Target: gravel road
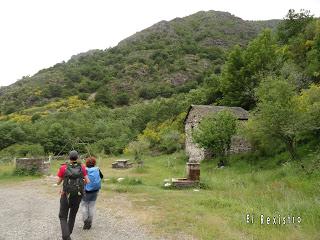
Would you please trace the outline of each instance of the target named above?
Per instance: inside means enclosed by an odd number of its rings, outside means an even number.
[[[59,201],[58,188],[52,186],[54,180],[49,178],[35,180],[13,184],[6,184],[0,187],[1,192],[0,197],[0,240],[54,240],[61,239],[61,233],[58,215],[59,207]],[[133,216],[125,216],[118,214],[112,210],[98,204],[98,205],[92,229],[88,230],[82,230],[83,224],[81,220],[81,213],[79,209],[73,233],[71,236],[73,240],[117,240],[128,239],[133,240],[137,239],[141,240],[156,239],[148,234],[148,230],[144,227],[139,226]]]

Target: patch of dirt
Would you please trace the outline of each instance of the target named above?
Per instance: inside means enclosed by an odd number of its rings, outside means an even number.
[[[60,224],[58,216],[59,208],[59,191],[60,187],[54,187],[55,180],[54,176],[41,179],[12,184],[3,184],[0,188],[1,191],[0,198],[1,205],[0,212],[1,219],[0,224],[1,233],[0,240],[23,240],[27,239],[38,240],[52,240],[61,239],[61,235]],[[71,234],[72,239],[83,240],[100,239],[98,240],[110,239],[115,240],[140,239],[161,239],[151,235],[150,231],[147,226],[143,226],[136,221],[136,217],[118,207],[109,206],[100,195],[97,201],[97,209],[93,224],[92,229],[88,230],[82,230],[81,210],[78,212],[73,233]],[[124,198],[117,201],[125,204],[129,202]],[[110,199],[109,201],[116,201]]]

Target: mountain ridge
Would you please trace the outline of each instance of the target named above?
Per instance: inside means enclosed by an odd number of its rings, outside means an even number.
[[[104,50],[92,50],[74,55],[66,62],[58,63],[51,67],[41,70],[32,76],[23,78],[10,86],[0,88],[0,110],[2,114],[8,114],[29,107],[43,105],[55,100],[77,94],[81,99],[86,99],[95,92],[97,102],[111,107],[131,104],[146,99],[171,96],[173,93],[186,92],[198,86],[209,73],[220,71],[220,67],[224,61],[226,52],[234,45],[244,46],[252,39],[265,27],[275,28],[279,21],[275,20],[265,21],[246,21],[229,13],[210,10],[206,12],[202,11],[182,18],[176,18],[170,21],[161,21],[120,41],[117,46]]]

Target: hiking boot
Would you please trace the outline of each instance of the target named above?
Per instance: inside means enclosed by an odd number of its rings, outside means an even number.
[[[86,221],[85,223],[84,221],[83,230],[87,230],[88,228]]]
[[[87,220],[85,220],[84,223],[83,229],[86,230],[90,229],[91,227],[91,221]]]
[[[88,223],[88,229],[87,227],[88,231],[91,227],[91,222]]]

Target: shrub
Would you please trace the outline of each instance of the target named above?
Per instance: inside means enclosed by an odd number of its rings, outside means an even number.
[[[46,153],[44,153],[44,148],[39,144],[14,144],[16,145],[11,145],[11,146],[4,149],[0,152],[0,155],[1,157],[10,156],[11,158],[16,157],[33,157],[42,156]]]
[[[38,172],[37,168],[28,169],[20,168],[16,168],[14,172],[13,171],[13,175],[18,176],[39,176],[41,175],[39,171]]]
[[[130,101],[128,94],[124,93],[120,93],[120,94],[116,96],[116,105],[121,106],[130,104],[129,103],[129,99]]]
[[[144,139],[141,139],[134,141],[130,143],[129,144],[125,149],[124,152],[125,154],[129,154],[134,155],[134,160],[137,162],[141,161],[144,154],[148,152],[148,149],[150,145],[150,143]]]
[[[170,131],[162,136],[161,135],[160,145],[160,149],[166,153],[169,153],[167,154],[173,153],[181,149],[182,149],[183,143],[183,134],[176,130],[172,130]]]
[[[0,150],[5,148],[13,144],[23,141],[24,137],[25,137],[25,133],[21,128],[19,124],[12,122],[8,122],[1,122],[0,125]]]
[[[217,156],[224,157],[229,152],[231,145],[231,140],[232,136],[236,133],[236,118],[231,112],[227,111],[222,111],[204,118],[201,122],[198,127],[194,129],[193,134],[194,139],[200,146],[210,150]]]

